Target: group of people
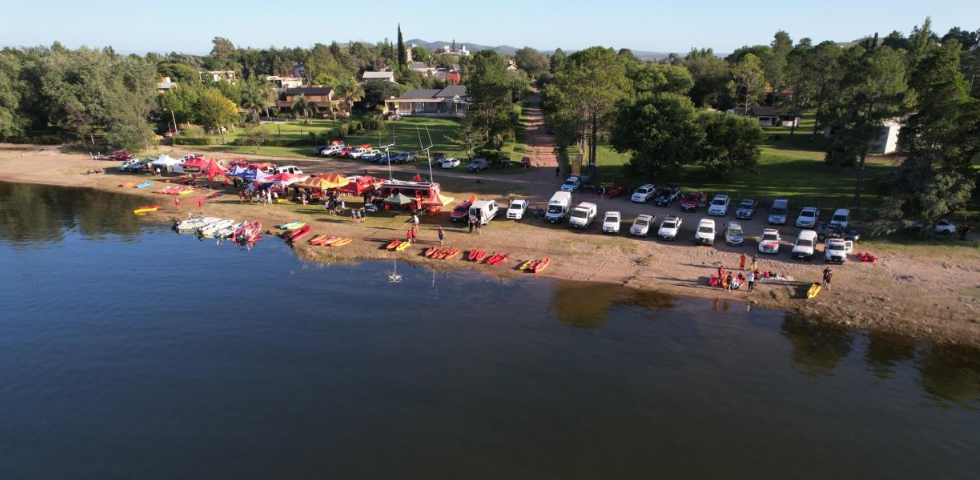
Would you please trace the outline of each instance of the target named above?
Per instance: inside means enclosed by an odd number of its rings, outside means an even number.
[[[742,285],[746,285],[749,292],[753,291],[755,283],[758,279],[768,275],[770,272],[763,273],[759,271],[758,267],[757,256],[751,258],[748,275],[741,273],[746,270],[746,265],[748,258],[746,254],[742,253],[739,258],[739,273],[726,272],[723,266],[718,266],[717,275],[709,280],[709,284],[713,286],[718,286],[728,291],[739,289]]]
[[[475,215],[470,215],[468,219],[469,233],[473,233],[475,229],[477,234],[482,234],[482,221]]]

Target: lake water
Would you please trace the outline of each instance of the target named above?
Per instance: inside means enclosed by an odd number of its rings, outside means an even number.
[[[250,250],[176,234],[130,214],[139,200],[95,191],[0,184],[0,479],[462,479],[801,478],[976,479],[980,473],[980,355],[972,349],[940,346],[903,337],[809,324],[775,311],[747,308],[739,303],[631,293],[620,288],[528,278],[502,283],[468,272],[436,273],[404,263],[369,262],[354,266],[322,266],[299,261],[279,239],[269,238]],[[390,284],[387,276],[396,268],[403,282]]]

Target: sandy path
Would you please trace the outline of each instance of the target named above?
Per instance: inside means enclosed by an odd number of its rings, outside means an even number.
[[[788,285],[762,285],[754,292],[726,292],[706,286],[705,279],[720,266],[736,268],[740,253],[755,254],[755,240],[740,248],[728,247],[718,242],[714,248],[691,246],[689,230],[676,242],[603,235],[595,230],[580,232],[527,219],[520,222],[496,220],[478,236],[469,234],[462,226],[431,218],[423,218],[420,249],[435,243],[437,226],[445,226],[451,246],[510,253],[513,261],[549,257],[555,260],[545,275],[562,279],[606,282],[691,296],[731,298],[764,307],[786,309],[848,325],[913,334],[943,340],[980,344],[980,251],[952,246],[940,249],[880,245],[878,265],[851,262],[836,268],[834,289],[806,302],[798,299],[807,282],[819,280],[823,264],[794,261],[784,252],[777,256],[759,256],[760,268],[793,276],[799,283]],[[323,262],[351,262],[360,259],[391,259],[394,255],[377,248],[392,238],[405,238],[405,216],[371,218],[367,223],[355,225],[346,217],[325,215],[321,206],[309,207],[240,205],[234,193],[206,203],[205,213],[229,218],[261,220],[266,227],[300,218],[311,222],[316,232],[352,236],[360,240],[340,250],[297,245],[296,250],[302,258]],[[118,174],[84,175],[86,169],[114,167],[117,162],[99,162],[79,154],[64,154],[53,148],[11,149],[0,144],[0,180],[18,182],[89,187],[147,197],[149,202],[165,205],[163,211],[146,219],[163,220],[175,215],[184,216],[203,191],[182,199],[184,211],[175,211],[171,198],[140,190],[118,188],[120,182],[142,177]],[[525,184],[535,201],[545,201],[559,184],[546,167],[524,174],[480,174],[483,181]],[[615,199],[600,199],[579,193],[574,200],[597,200],[601,211],[614,208],[623,211],[628,222],[639,212],[663,215],[680,213],[678,207],[662,208]],[[435,268],[473,268],[494,276],[514,277],[521,275],[506,266],[495,267],[477,266],[464,261],[440,262],[420,258],[416,249],[396,256]],[[324,169],[363,173],[363,166],[352,162],[329,162]],[[751,222],[743,222],[750,236],[761,228],[761,215]],[[688,230],[703,213],[683,215]],[[445,172],[441,174],[473,178],[466,173]],[[387,168],[368,168],[374,173],[387,173]],[[415,166],[398,168],[410,172]],[[467,192],[449,192],[461,197]],[[793,238],[787,231],[783,241]]]

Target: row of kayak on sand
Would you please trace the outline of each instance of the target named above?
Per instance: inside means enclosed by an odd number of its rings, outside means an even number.
[[[307,236],[311,234],[312,227],[305,222],[292,222],[280,225],[276,227],[284,231],[283,236],[287,243],[295,244]],[[314,246],[333,247],[338,247],[353,243],[353,238],[349,237],[333,236],[329,236],[326,234],[318,234],[309,239],[309,244]]]
[[[510,258],[510,254],[492,254],[488,256],[486,250],[481,250],[476,249],[468,251],[467,260],[471,262],[478,263],[482,262],[487,265],[500,265]],[[462,253],[461,248],[447,247],[440,247],[434,246],[424,250],[423,254],[426,258],[448,260],[459,257]],[[529,260],[518,264],[517,269],[533,273],[538,273],[545,270],[551,263],[550,257],[545,259]],[[389,251],[402,251],[408,248],[411,244],[410,242],[396,239],[388,243],[384,248]]]
[[[222,239],[230,238],[242,243],[253,243],[260,240],[261,223],[257,221],[249,221],[237,222],[231,219],[224,219],[216,217],[207,217],[199,216],[180,221],[175,221],[173,229],[183,233],[195,232],[202,237]]]

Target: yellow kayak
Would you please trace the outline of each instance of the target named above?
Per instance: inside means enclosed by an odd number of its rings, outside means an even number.
[[[409,247],[410,243],[406,241],[405,241],[396,246],[394,250],[397,251],[403,251]]]
[[[519,270],[527,270],[530,266],[536,260],[528,260],[519,266]]]
[[[813,283],[810,287],[807,292],[807,299],[811,299],[815,297],[820,292],[821,288],[821,284],[819,283]]]

